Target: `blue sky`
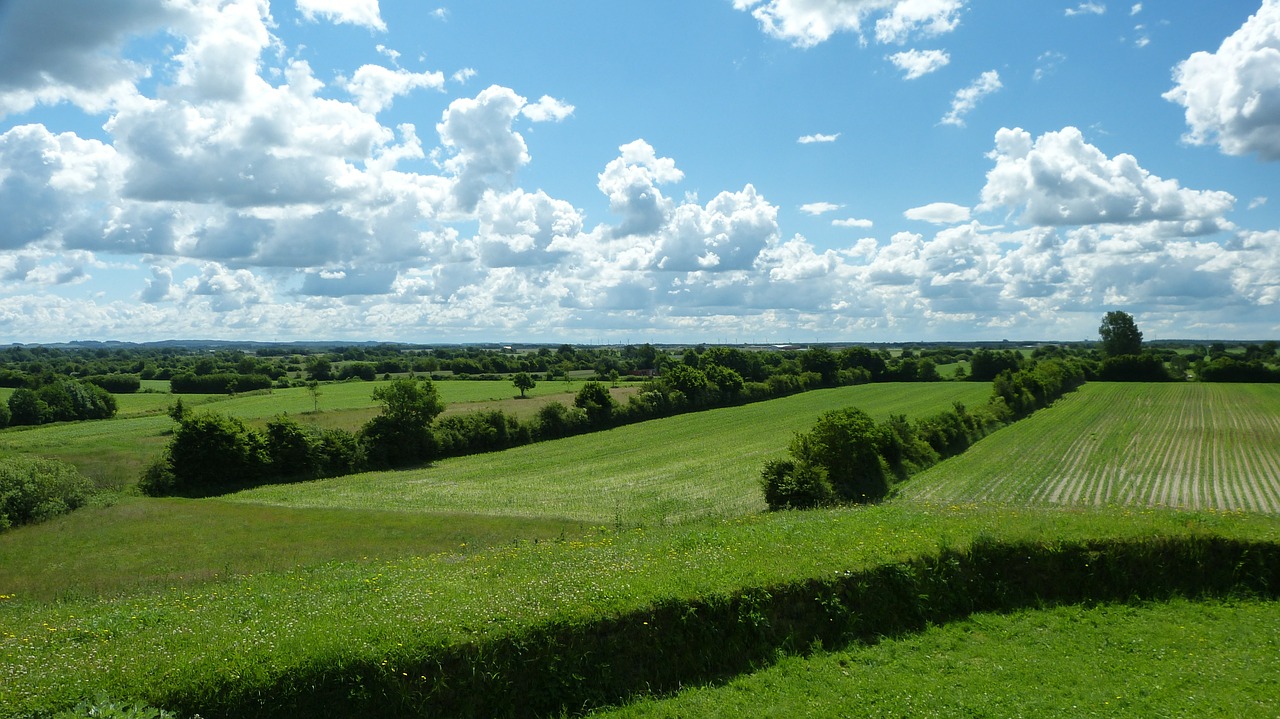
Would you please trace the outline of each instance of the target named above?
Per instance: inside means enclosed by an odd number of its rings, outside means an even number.
[[[668,342],[894,341],[1092,338],[1105,311],[1129,310],[1149,338],[1277,338],[1280,322],[1280,0],[1131,2],[1024,0],[688,0],[430,3],[401,0],[0,0],[0,217],[0,343],[106,339]]]

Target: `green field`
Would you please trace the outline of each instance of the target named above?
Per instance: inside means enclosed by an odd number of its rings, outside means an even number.
[[[1280,386],[1190,383],[1144,384],[1091,383],[1054,405],[981,441],[964,454],[940,464],[912,479],[901,492],[905,499],[939,503],[976,501],[1021,504],[1093,506],[1108,504],[1280,512]]]
[[[134,484],[146,466],[161,454],[173,424],[165,412],[180,397],[187,408],[197,411],[214,411],[256,424],[285,413],[301,422],[328,428],[341,428],[354,431],[379,412],[370,395],[382,382],[351,382],[321,384],[318,399],[305,388],[276,389],[237,395],[173,395],[156,391],[116,396],[119,407],[116,419],[0,429],[0,451],[49,457],[71,463],[102,487],[123,491]],[[542,404],[558,400],[570,405],[581,383],[541,382],[528,393],[529,399],[513,399],[519,394],[508,381],[436,381],[436,386],[449,414],[494,407],[520,417],[530,417]],[[613,391],[621,399],[635,388],[623,388]]]
[[[1011,614],[985,614],[913,635],[808,658],[791,657],[766,670],[735,679],[724,686],[691,689],[671,699],[641,701],[630,707],[590,714],[597,719],[788,717],[1024,717],[1073,719],[1077,717],[1274,717],[1280,710],[1280,627],[1276,605],[1266,602],[1179,602],[1099,607],[1070,606]]]
[[[824,410],[856,405],[881,420],[892,413],[920,416],[947,410],[957,401],[972,406],[984,403],[991,389],[977,383],[929,383],[908,385],[876,384],[815,391],[761,403],[689,414],[495,453],[445,460],[423,470],[363,474],[291,485],[266,486],[229,496],[228,500],[286,506],[437,511],[571,519],[616,527],[678,523],[704,517],[726,517],[759,512],[766,509],[757,479],[764,460],[783,455],[792,433],[807,430]]]
[[[127,498],[0,535],[0,716],[32,717],[101,695],[206,716],[388,716],[496,714],[554,716],[620,703],[619,716],[1275,716],[1280,699],[1280,591],[1280,506],[1259,501],[1275,478],[1280,388],[1234,385],[1089,385],[907,482],[900,498],[875,507],[765,513],[757,479],[761,465],[827,409],[855,405],[875,416],[924,414],[984,402],[991,388],[975,382],[847,387],[655,421],[413,469],[267,487],[207,500]],[[2,433],[1,441],[40,435],[95,452],[148,437],[162,447],[167,416],[144,416]],[[251,422],[272,416],[271,400],[310,402],[310,397],[271,394],[218,401]],[[331,411],[362,411],[354,389],[334,384]],[[106,430],[155,421],[154,436]],[[828,638],[829,621],[850,627]]]

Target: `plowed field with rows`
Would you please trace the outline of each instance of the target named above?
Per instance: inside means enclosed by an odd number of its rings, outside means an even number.
[[[1023,504],[1163,506],[1280,513],[1280,386],[1195,383],[1131,384],[1094,382],[1087,385],[1052,406],[977,443],[969,451],[913,478],[903,489],[903,498],[934,503],[983,502]]]

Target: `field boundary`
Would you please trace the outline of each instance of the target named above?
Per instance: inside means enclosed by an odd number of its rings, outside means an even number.
[[[350,716],[490,716],[535,717],[571,715],[622,702],[637,695],[670,693],[688,684],[713,682],[766,666],[783,653],[803,654],[907,633],[983,611],[1005,611],[1059,604],[1120,602],[1244,595],[1274,599],[1280,594],[1280,544],[1209,536],[1041,542],[978,540],[964,550],[944,549],[936,555],[777,585],[741,588],[727,595],[660,601],[641,610],[578,622],[553,623],[475,643],[422,647],[393,671],[372,662],[322,656],[285,674],[249,683],[227,677],[223,685],[163,689],[153,702],[170,710],[207,717]]]

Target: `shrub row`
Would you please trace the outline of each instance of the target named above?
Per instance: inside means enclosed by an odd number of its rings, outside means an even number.
[[[0,428],[10,425],[18,426],[46,424],[52,422],[104,419],[114,416],[117,410],[117,401],[109,392],[93,384],[68,379],[52,382],[33,390],[25,387],[17,389],[11,394],[6,405],[0,406]]]
[[[911,422],[903,416],[894,416],[879,424],[859,409],[847,408],[824,413],[810,432],[795,434],[789,446],[790,458],[768,461],[760,473],[766,501],[771,509],[803,508],[878,501],[888,495],[893,483],[903,481],[912,474],[966,450],[973,443],[1000,426],[1047,405],[1085,382],[1083,370],[1072,362],[1045,359],[1019,370],[1005,370],[996,377],[990,402],[971,412],[958,402],[952,410]]]

